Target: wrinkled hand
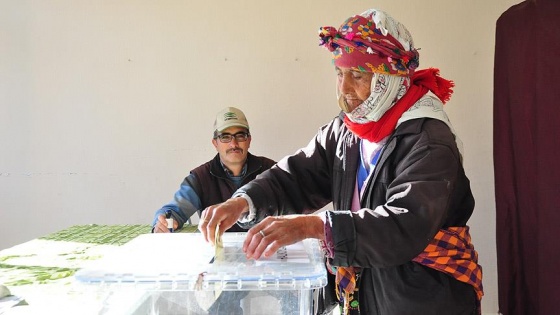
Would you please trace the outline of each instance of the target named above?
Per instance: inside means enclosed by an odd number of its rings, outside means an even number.
[[[271,256],[281,247],[293,244],[308,238],[324,239],[324,223],[318,215],[286,215],[288,216],[267,217],[249,230],[243,245],[243,249],[248,259],[258,259],[262,256],[267,257]]]
[[[153,233],[169,233],[169,230],[167,226],[167,222],[165,216],[166,215],[159,215],[158,218],[158,222],[157,220],[155,227],[154,225]],[[178,222],[175,220],[173,220],[173,228],[175,231],[178,227]]]
[[[247,202],[244,198],[238,197],[229,199],[222,203],[208,207],[202,212],[198,227],[198,228],[202,233],[206,241],[215,244],[215,233],[217,225],[220,224],[220,236],[226,230],[235,224],[240,217],[242,213],[249,211],[249,207]]]

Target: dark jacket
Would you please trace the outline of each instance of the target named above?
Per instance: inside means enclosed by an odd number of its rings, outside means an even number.
[[[222,165],[218,154],[210,161],[192,170],[191,173],[195,175],[195,180],[191,182],[191,185],[196,192],[202,203],[202,210],[209,206],[223,202],[231,197],[238,187],[248,183],[252,180],[259,174],[268,169],[276,162],[263,156],[255,156],[248,152],[247,159],[247,169],[240,186],[236,186],[234,182],[228,177]],[[236,224],[226,231],[233,232],[247,231]]]
[[[266,216],[292,212],[310,213],[332,202],[335,210],[326,212],[331,219],[334,250],[334,256],[330,261],[333,266],[354,266],[362,269],[358,284],[359,290],[360,310],[362,314],[402,315],[410,314],[476,314],[476,296],[472,287],[445,274],[411,261],[415,257],[420,254],[439,229],[451,226],[465,226],[475,206],[468,179],[465,175],[455,140],[448,126],[439,120],[424,118],[403,122],[388,139],[373,174],[360,201],[363,209],[356,213],[350,212],[360,154],[359,139],[346,128],[338,116],[322,128],[307,147],[282,160],[272,169],[262,174],[260,178],[239,189],[250,196],[257,210],[257,222]]]

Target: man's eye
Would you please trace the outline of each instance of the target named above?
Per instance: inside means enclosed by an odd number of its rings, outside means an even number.
[[[352,77],[355,79],[360,79],[364,77],[364,74],[360,72],[352,72]]]

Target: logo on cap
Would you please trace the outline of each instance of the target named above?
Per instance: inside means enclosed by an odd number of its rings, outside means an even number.
[[[226,112],[224,115],[224,121],[231,120],[233,119],[234,120],[238,119],[237,115],[235,113],[231,112]]]

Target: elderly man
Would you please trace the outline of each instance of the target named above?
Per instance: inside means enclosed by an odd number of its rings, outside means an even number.
[[[157,210],[152,224],[154,233],[169,232],[165,215],[168,211],[173,219],[173,229],[180,229],[194,213],[204,210],[208,206],[222,202],[230,198],[236,189],[254,179],[257,175],[270,168],[276,162],[268,158],[259,156],[255,156],[248,152],[251,141],[251,136],[247,119],[242,111],[234,107],[226,107],[217,114],[214,123],[214,132],[212,142],[218,153],[213,159],[193,169],[181,184],[172,201]],[[247,231],[234,224],[228,231],[232,232]]]
[[[207,241],[214,242],[216,227],[228,227],[238,223],[250,228],[242,247],[247,257],[257,259],[273,255],[278,248],[309,238],[319,239],[324,247],[331,278],[324,292],[325,299],[317,299],[318,312],[327,313],[338,303],[344,315],[401,315],[480,314],[480,301],[483,295],[482,270],[472,243],[467,223],[476,205],[462,163],[461,144],[442,106],[452,94],[453,82],[440,77],[437,68],[418,70],[419,54],[406,27],[383,11],[372,9],[346,19],[339,29],[327,26],[320,29],[320,43],[332,52],[337,79],[336,91],[342,112],[322,127],[306,147],[279,161],[277,165],[237,191],[234,198],[204,210],[199,228]],[[315,213],[331,201],[334,209]]]

